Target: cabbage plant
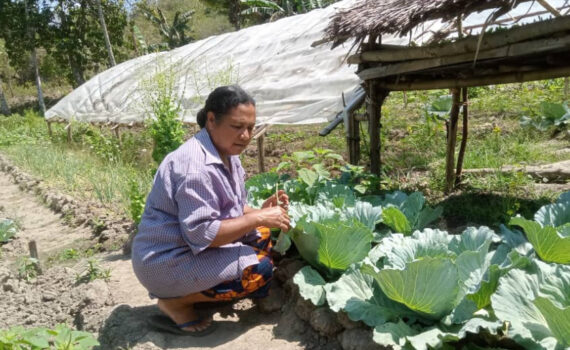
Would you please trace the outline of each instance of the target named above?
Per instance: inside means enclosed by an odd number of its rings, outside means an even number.
[[[384,207],[382,214],[382,223],[389,227],[393,232],[408,235],[417,230],[421,230],[440,217],[443,211],[442,207],[431,208],[425,204],[425,198],[421,192],[415,192],[409,195],[399,191],[386,195],[384,200],[379,203]]]
[[[511,255],[509,247],[490,228],[468,228],[461,236],[452,236],[443,231],[427,229],[407,237],[400,234],[393,234],[386,237],[372,250],[364,261],[347,270],[336,282],[323,285],[327,302],[333,311],[345,311],[353,321],[362,321],[374,328],[374,341],[384,345],[389,345],[396,349],[407,347],[422,349],[441,346],[445,342],[463,339],[468,332],[477,333],[483,328],[495,335],[502,324],[488,312],[490,298],[496,287],[498,278],[516,265],[518,254]],[[503,248],[494,250],[496,244]]]
[[[543,261],[564,264],[570,264],[570,191],[561,196],[556,203],[543,206],[535,213],[534,221],[528,220],[521,217],[513,217],[508,224],[521,227],[524,231],[528,240],[532,245],[538,255]]]
[[[496,293],[491,297],[493,310],[500,320],[509,324],[508,335],[526,349],[535,350],[561,350],[570,348],[570,266],[544,263],[535,259],[531,269],[526,270],[513,269],[500,279]]]

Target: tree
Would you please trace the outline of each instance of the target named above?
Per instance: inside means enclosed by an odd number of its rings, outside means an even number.
[[[99,10],[88,0],[58,0],[53,9],[55,19],[52,23],[53,37],[54,41],[53,52],[60,62],[67,62],[70,67],[71,74],[68,78],[74,87],[81,85],[85,80],[86,73],[93,71],[96,72],[105,66],[105,62],[110,60],[108,51],[105,44],[105,38],[99,18]],[[102,10],[104,16],[105,26],[112,35],[108,37],[111,45],[118,48],[124,45],[123,37],[127,22],[126,12],[121,3],[105,0],[101,0]]]
[[[242,11],[242,7],[241,0],[205,0],[205,3],[214,9],[214,10],[227,16],[229,21],[233,26],[235,30],[239,30],[241,28],[243,20],[241,13]]]
[[[138,7],[147,19],[153,23],[159,30],[161,36],[165,39],[169,49],[171,49],[182,46],[193,40],[193,37],[186,37],[186,31],[190,30],[188,24],[192,17],[195,11],[193,10],[182,12],[177,10],[171,25],[167,20],[162,10],[158,7],[151,7],[141,2]]]
[[[44,101],[36,49],[40,47],[48,29],[48,24],[50,16],[49,11],[45,9],[41,10],[37,1],[33,0],[14,1],[2,0],[1,6],[0,27],[1,35],[5,42],[6,52],[10,61],[11,65],[23,69],[31,62],[34,73],[35,81],[38,94],[38,98],[40,113],[45,113],[45,105]]]
[[[103,33],[106,48],[108,53],[109,59],[109,64],[111,67],[116,65],[115,58],[113,52],[111,43],[109,37],[102,7],[101,0],[94,0],[96,3],[99,21],[101,25],[101,29]]]

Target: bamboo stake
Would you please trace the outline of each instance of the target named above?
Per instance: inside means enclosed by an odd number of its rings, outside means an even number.
[[[258,162],[258,169],[259,173],[263,173],[265,172],[264,159],[265,161],[264,152],[264,135],[261,135],[261,136],[257,138]]]
[[[447,143],[446,171],[446,193],[450,193],[453,189],[455,181],[455,174],[454,170],[455,162],[455,149],[457,133],[457,129],[458,119],[460,104],[460,91],[456,88],[451,89],[453,99],[453,103],[452,108],[450,114],[450,118],[449,135]]]
[[[462,134],[462,138],[457,162],[456,173],[455,185],[458,185],[462,180],[461,176],[462,174],[462,170],[468,135],[468,88],[465,87],[461,89],[463,106],[463,117]]]
[[[384,101],[389,92],[387,90],[379,89],[376,81],[370,81],[368,91],[369,93],[368,97],[367,110],[369,118],[370,151],[370,167],[371,173],[380,175],[381,169],[381,141],[380,137],[381,121],[381,109]]]
[[[356,117],[354,111],[351,111],[348,118],[348,131],[347,142],[349,154],[349,164],[357,165],[360,159],[360,144],[359,121]]]
[[[67,131],[67,142],[70,143],[71,143],[72,139],[72,132],[71,123],[68,123],[65,127],[64,129]]]
[[[537,2],[541,5],[547,10],[552,13],[555,17],[560,17],[562,16],[560,12],[546,0],[537,0]]]
[[[37,260],[37,264],[35,264],[35,268],[38,274],[40,275],[42,274],[42,270],[39,261],[39,257],[36,242],[37,241],[33,240],[28,243],[28,244],[30,255],[30,257],[35,259]]]
[[[53,136],[52,128],[51,124],[51,121],[46,121],[47,126],[48,130],[48,135],[51,139]]]

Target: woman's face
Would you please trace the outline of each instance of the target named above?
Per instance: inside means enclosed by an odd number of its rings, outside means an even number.
[[[207,117],[207,122],[206,127],[214,145],[222,158],[233,155],[238,155],[243,152],[251,140],[256,118],[255,110],[255,106],[251,104],[240,104],[232,109],[223,117],[221,121],[216,122],[213,112],[208,112]]]

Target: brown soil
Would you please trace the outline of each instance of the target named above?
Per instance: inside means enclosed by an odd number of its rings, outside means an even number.
[[[106,281],[99,279],[89,283],[77,283],[77,276],[85,272],[86,258],[73,261],[53,261],[65,248],[84,247],[95,244],[97,238],[93,236],[93,230],[86,226],[71,227],[65,224],[61,216],[48,209],[35,194],[21,191],[6,173],[0,171],[0,217],[14,218],[19,223],[20,229],[15,239],[1,247],[0,270],[0,288],[2,295],[0,302],[0,329],[21,325],[28,327],[46,326],[53,327],[59,323],[65,323],[78,329],[95,333],[103,349],[192,349],[197,348],[230,349],[277,349],[338,348],[337,344],[330,343],[312,331],[305,321],[299,320],[293,309],[293,302],[285,303],[284,292],[276,293],[284,299],[278,301],[277,311],[262,314],[251,300],[247,299],[228,305],[201,311],[211,313],[219,327],[214,333],[202,338],[177,336],[158,332],[147,325],[146,320],[150,315],[159,313],[154,301],[150,300],[145,289],[139,284],[132,271],[130,259],[119,251],[98,253],[94,257],[104,269],[111,269],[110,280]],[[43,274],[29,281],[19,278],[17,271],[19,258],[28,255],[28,243],[31,239],[37,243]]]

